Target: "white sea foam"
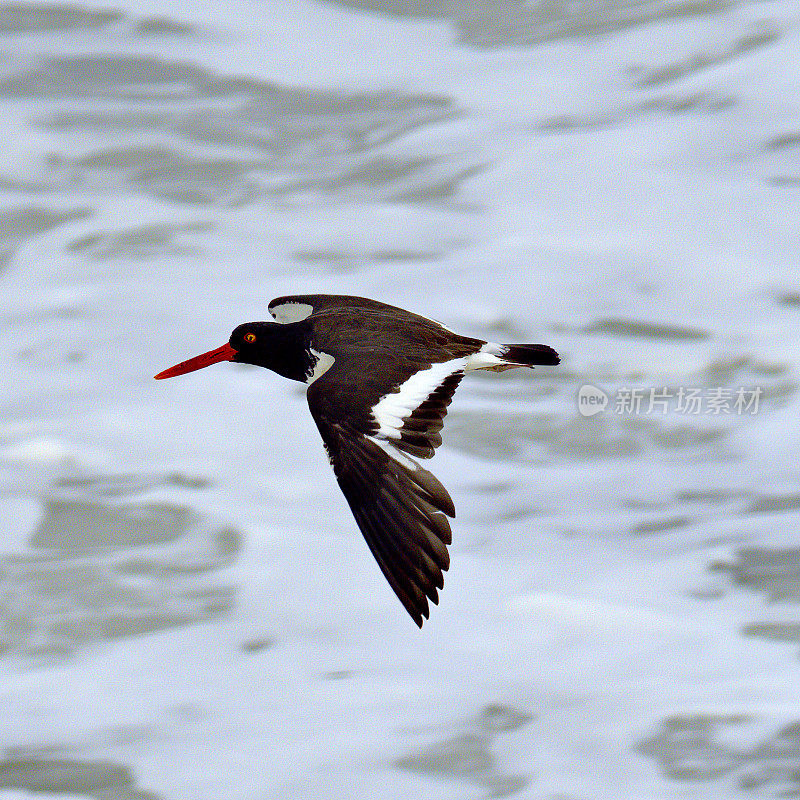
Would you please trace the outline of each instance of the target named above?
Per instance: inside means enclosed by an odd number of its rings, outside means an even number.
[[[101,26],[15,33],[4,73],[0,288],[3,421],[0,431],[0,495],[12,559],[0,564],[4,659],[0,681],[0,734],[6,758],[114,759],[132,770],[139,790],[171,799],[375,796],[482,796],[520,785],[517,796],[615,798],[736,797],[760,779],[765,794],[796,793],[799,762],[775,733],[800,718],[797,648],[797,377],[800,361],[797,267],[797,4],[618,2],[609,25],[574,39],[552,3],[530,3],[511,25],[488,5],[452,10],[453,19],[407,19],[319,2],[183,4],[181,14],[198,32],[134,36],[135,24],[165,7],[130,1],[133,18]],[[156,371],[225,342],[236,323],[267,317],[271,298],[306,291],[371,296],[440,320],[457,331],[501,342],[544,341],[563,355],[559,368],[464,377],[430,468],[451,493],[457,507],[447,584],[421,633],[409,620],[374,564],[329,470],[302,391],[269,372],[225,363],[168,381],[153,382]],[[603,413],[584,419],[574,401],[583,383],[601,388],[764,385],[764,405],[754,416]],[[204,536],[141,544],[137,550],[75,553],[32,547],[40,524],[80,526],[82,502],[102,510],[90,519],[145,532],[189,509]],[[156,58],[162,61],[55,61],[78,54]],[[206,517],[245,534],[240,551],[225,550],[226,534]],[[503,712],[526,723],[505,732],[486,726]],[[52,60],[14,85],[9,76],[37,65],[37,52]],[[487,37],[516,27],[520,36],[495,48]],[[386,409],[389,433],[406,412],[406,404]]]

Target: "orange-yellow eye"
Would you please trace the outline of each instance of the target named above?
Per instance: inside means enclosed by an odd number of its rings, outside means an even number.
[[[248,343],[253,343],[255,342],[257,337],[254,333],[251,332],[244,335],[244,341]]]

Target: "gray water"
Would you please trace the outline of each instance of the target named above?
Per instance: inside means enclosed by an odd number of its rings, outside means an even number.
[[[190,4],[174,15],[146,2],[106,8],[34,4],[0,5],[0,102],[4,149],[0,162],[0,342],[7,379],[0,384],[0,797],[15,800],[40,794],[101,798],[538,798],[787,797],[800,793],[798,658],[800,577],[797,393],[798,355],[798,15],[792,2],[445,2],[330,2]],[[270,298],[301,291],[359,294],[407,307],[467,334],[500,341],[543,341],[562,353],[562,366],[465,379],[449,412],[442,446],[431,466],[457,502],[451,570],[430,621],[418,632],[381,578],[327,467],[301,388],[257,369],[224,365],[158,384],[153,373],[223,342],[238,322],[266,317]]]

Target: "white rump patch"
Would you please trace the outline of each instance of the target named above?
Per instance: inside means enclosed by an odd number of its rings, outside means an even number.
[[[465,371],[485,369],[507,364],[508,362],[501,357],[507,350],[506,346],[497,343],[487,342],[481,348],[478,352],[471,355],[466,359]]]
[[[284,302],[270,308],[270,313],[277,322],[283,324],[298,322],[307,318],[313,313],[313,308],[310,304],[295,302]]]
[[[311,355],[317,359],[311,372],[306,379],[306,384],[310,385],[328,371],[333,365],[335,361],[334,357],[326,353],[317,351],[312,348],[310,350]]]
[[[408,417],[450,376],[464,370],[468,359],[458,358],[450,361],[434,364],[429,368],[416,372],[401,385],[397,391],[384,395],[372,410],[373,417],[379,426],[376,436],[391,439],[399,439],[404,420]]]

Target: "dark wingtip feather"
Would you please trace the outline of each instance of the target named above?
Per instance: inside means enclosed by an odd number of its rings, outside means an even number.
[[[341,488],[366,541],[387,581],[419,628],[430,615],[430,603],[437,604],[449,561],[447,546],[452,538],[446,515],[454,515],[452,499],[442,484],[429,472],[408,458],[399,461],[391,456],[389,443],[380,443],[355,432],[345,435],[339,427],[338,447],[328,447],[334,455],[334,468]]]

